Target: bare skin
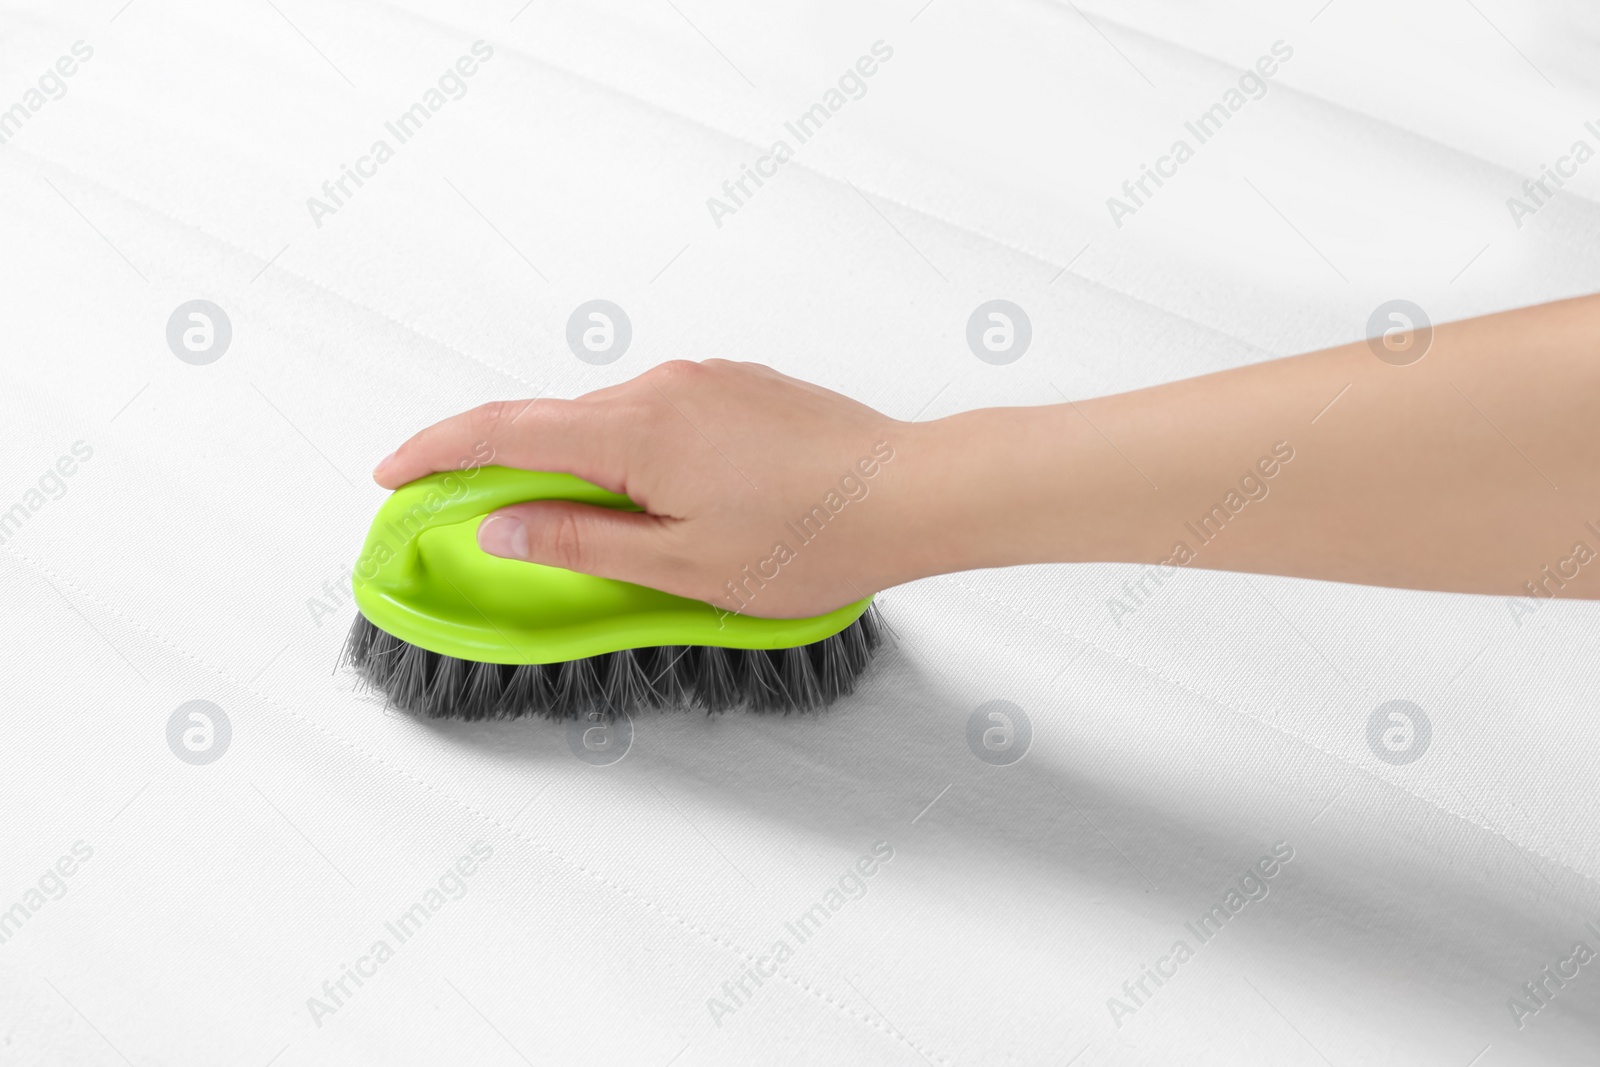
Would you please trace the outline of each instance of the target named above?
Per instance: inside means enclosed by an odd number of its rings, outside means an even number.
[[[760,617],[812,616],[906,581],[966,569],[1049,562],[1163,563],[1417,589],[1524,596],[1600,598],[1600,345],[1600,296],[1589,296],[1438,326],[1424,358],[1401,367],[1382,361],[1365,342],[1076,403],[972,411],[919,424],[896,420],[838,394],[752,363],[675,361],[576,400],[509,401],[481,406],[420,431],[374,471],[378,483],[391,489],[433,471],[454,469],[486,441],[499,465],[568,472],[633,498],[642,515],[548,501],[505,508],[479,528],[485,551],[634,582]]]

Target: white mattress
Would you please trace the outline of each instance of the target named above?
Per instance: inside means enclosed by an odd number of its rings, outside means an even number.
[[[332,3],[30,2],[0,12],[0,110],[83,41],[93,53],[0,147],[1,505],[29,511],[0,553],[8,728],[0,757],[0,911],[18,904],[0,950],[0,1061],[13,1064],[743,1064],[1592,1064],[1600,1034],[1600,964],[1565,964],[1578,941],[1600,951],[1595,606],[1555,603],[1521,616],[1511,601],[1184,571],[1123,618],[1107,607],[1136,568],[1065,566],[953,575],[885,592],[879,602],[895,636],[860,693],[820,718],[644,716],[622,761],[598,767],[573,758],[564,729],[540,722],[436,727],[386,713],[333,667],[351,611],[345,581],[380,493],[365,472],[406,433],[483,399],[587,392],[672,357],[758,358],[907,418],[1105,393],[1353,340],[1382,301],[1409,298],[1439,321],[1586,292],[1600,285],[1598,162],[1518,227],[1505,202],[1599,120],[1596,13],[1578,0],[1444,2],[872,2]],[[1105,204],[1280,40],[1293,58],[1119,228]],[[881,40],[894,55],[720,227],[705,204]],[[493,57],[319,227],[306,206],[480,39]],[[970,309],[998,297],[1027,309],[1033,347],[1007,367],[975,360],[963,338]],[[626,308],[635,335],[623,359],[594,367],[567,351],[566,317],[594,297]],[[227,311],[232,345],[205,367],[175,359],[163,335],[174,308],[200,297]],[[992,767],[968,750],[969,716],[994,699],[1023,708],[1033,737],[1021,762]],[[1368,718],[1387,700],[1413,701],[1432,725],[1423,757],[1393,765],[1368,744]],[[222,709],[232,738],[212,763],[176,759],[167,722],[194,699]],[[1273,848],[1293,856],[1208,940],[1189,929]],[[1521,987],[1548,966],[1578,972],[1536,1002]]]

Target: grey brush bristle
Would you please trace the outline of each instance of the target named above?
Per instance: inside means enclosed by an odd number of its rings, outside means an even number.
[[[627,650],[549,665],[502,665],[465,660],[428,651],[391,635],[357,613],[341,658],[353,667],[367,688],[382,693],[392,707],[422,717],[476,720],[531,716],[570,719],[655,708],[700,709],[712,714],[743,708],[756,712],[818,711],[853,691],[882,638],[875,608],[870,606],[854,623],[829,638],[804,646],[772,651],[731,649],[706,646],[677,646]]]

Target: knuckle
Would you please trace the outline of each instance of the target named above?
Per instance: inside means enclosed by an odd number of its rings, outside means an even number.
[[[563,509],[556,518],[545,526],[545,554],[552,564],[568,570],[581,570],[585,559],[586,540],[583,536],[577,517],[572,511]]]
[[[475,434],[486,441],[493,441],[502,426],[510,417],[510,409],[513,405],[506,401],[491,401],[480,405],[470,411],[469,422]]]
[[[675,359],[664,362],[653,369],[652,374],[660,381],[686,381],[694,379],[705,369],[702,364],[689,360]]]

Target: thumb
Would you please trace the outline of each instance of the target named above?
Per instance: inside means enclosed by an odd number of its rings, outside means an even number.
[[[665,520],[658,516],[563,501],[540,501],[512,505],[489,514],[476,531],[479,548],[490,554],[643,585],[653,585],[660,565]]]

